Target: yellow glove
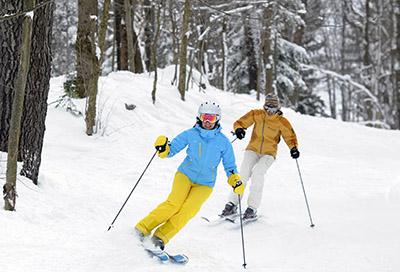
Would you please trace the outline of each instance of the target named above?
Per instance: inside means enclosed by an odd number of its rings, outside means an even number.
[[[161,158],[166,158],[168,155],[170,151],[170,148],[168,144],[168,139],[166,136],[162,135],[161,134],[156,140],[154,144],[155,147],[158,152],[158,156]]]
[[[231,185],[234,191],[234,193],[241,195],[243,195],[245,187],[244,183],[241,180],[240,174],[234,173],[233,174],[229,176],[228,180],[228,184]]]

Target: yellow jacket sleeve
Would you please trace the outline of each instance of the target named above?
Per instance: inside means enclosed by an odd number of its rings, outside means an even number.
[[[251,126],[255,121],[254,114],[254,110],[251,110],[236,121],[233,126],[235,131],[238,128],[247,128]]]
[[[282,117],[281,118],[280,122],[281,124],[280,128],[282,135],[282,136],[289,149],[291,149],[298,146],[297,136],[296,136],[295,132],[290,123],[286,118]]]

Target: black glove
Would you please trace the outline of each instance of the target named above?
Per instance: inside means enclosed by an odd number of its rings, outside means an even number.
[[[235,131],[235,133],[236,137],[240,140],[244,138],[246,133],[244,129],[242,128],[237,128]]]
[[[299,158],[300,154],[300,153],[297,148],[298,147],[293,147],[290,151],[291,156],[294,160],[295,159]]]

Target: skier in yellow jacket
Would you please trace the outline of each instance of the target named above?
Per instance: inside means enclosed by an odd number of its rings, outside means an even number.
[[[281,135],[289,148],[292,158],[297,159],[300,154],[297,148],[298,144],[296,135],[289,121],[285,118],[280,110],[280,103],[278,97],[274,94],[267,94],[263,109],[255,109],[248,112],[234,123],[234,130],[238,139],[243,139],[245,136],[245,130],[254,124],[251,139],[246,149],[240,170],[242,180],[245,184],[251,177],[251,185],[248,200],[248,206],[243,216],[243,220],[257,220],[257,210],[260,205],[262,197],[264,182],[264,176],[274,161],[277,153],[277,148]],[[237,211],[238,197],[232,194],[229,197],[229,201],[222,212],[222,216],[228,216],[235,215]]]

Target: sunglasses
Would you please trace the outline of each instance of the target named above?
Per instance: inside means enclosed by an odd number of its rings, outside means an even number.
[[[273,106],[275,105],[264,105],[264,108],[267,112],[272,113],[276,113],[279,109],[280,108]]]
[[[203,122],[207,121],[211,123],[215,123],[217,120],[217,116],[216,114],[212,114],[204,113],[200,115],[199,119]]]

